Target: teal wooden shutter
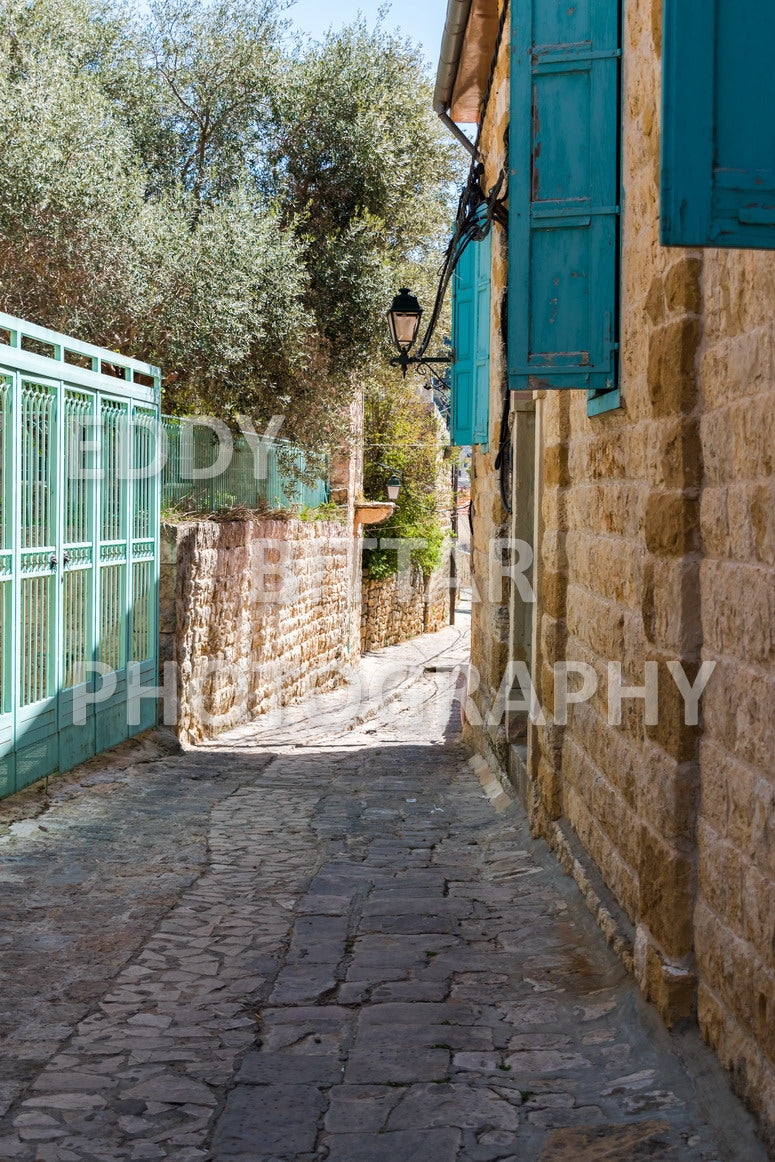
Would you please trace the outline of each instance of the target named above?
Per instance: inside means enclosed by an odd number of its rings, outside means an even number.
[[[452,342],[454,355],[451,378],[451,437],[453,445],[464,446],[473,443],[474,361],[475,335],[475,298],[474,289],[475,267],[475,244],[469,244],[460,257],[454,272]]]
[[[474,269],[475,319],[473,432],[472,444],[487,444],[489,439],[490,356],[491,318],[491,252],[492,232],[481,241],[470,245],[475,253]]]
[[[542,0],[512,0],[509,232],[509,380],[512,390],[583,388],[590,392],[590,412],[605,410],[620,403],[617,382],[618,322],[620,21],[619,0],[577,0],[574,4],[547,3]]]
[[[453,352],[451,405],[452,443],[459,447],[488,441],[490,340],[491,234],[482,241],[469,243],[461,255],[455,270],[453,298]]]
[[[665,245],[765,248],[775,248],[775,134],[772,127],[772,110],[775,103],[775,71],[772,64],[775,41],[775,6],[758,0],[664,0],[664,17],[661,239]]]

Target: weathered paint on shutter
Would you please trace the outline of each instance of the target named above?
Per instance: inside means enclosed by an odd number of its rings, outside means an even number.
[[[475,351],[473,429],[472,444],[487,444],[489,439],[490,356],[491,342],[491,269],[492,235],[491,231],[482,241],[472,244],[475,254]]]
[[[469,244],[459,258],[454,275],[453,332],[452,337],[454,360],[452,367],[451,416],[452,427],[451,436],[454,445],[465,446],[473,443],[475,315],[476,301],[474,291],[475,265],[475,244]]]
[[[775,135],[772,128],[772,110],[775,103],[775,71],[772,60],[775,43],[775,6],[756,0],[664,0],[664,22],[661,235],[664,245],[775,248]]]
[[[452,441],[457,447],[486,442],[488,438],[490,338],[490,273],[491,239],[489,235],[482,242],[470,242],[462,253],[455,270],[453,313],[452,418]]]
[[[577,0],[572,4],[546,3],[542,0],[512,0],[509,232],[509,380],[512,390],[583,388],[590,391],[590,413],[618,405],[616,330],[618,321],[620,21],[619,0]]]

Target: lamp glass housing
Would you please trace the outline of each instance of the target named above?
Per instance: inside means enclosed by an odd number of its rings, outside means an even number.
[[[394,473],[387,482],[387,489],[388,499],[392,502],[397,501],[399,495],[401,483],[400,478]]]
[[[394,299],[388,314],[388,319],[392,341],[400,351],[408,351],[415,342],[423,312],[416,297],[411,294],[408,288],[401,288],[400,292]]]

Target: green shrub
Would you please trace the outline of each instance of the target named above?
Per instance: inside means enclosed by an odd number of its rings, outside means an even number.
[[[449,514],[450,498],[448,464],[441,459],[443,431],[435,413],[428,410],[426,401],[418,395],[417,385],[387,373],[381,381],[372,383],[365,391],[365,418],[364,491],[367,499],[383,499],[391,469],[401,475],[401,488],[393,516],[371,534],[381,539],[398,538],[421,540],[425,543],[411,550],[411,562],[426,578],[438,567],[449,532]],[[363,551],[364,573],[375,580],[395,574],[398,568],[398,554],[395,550],[379,548]]]

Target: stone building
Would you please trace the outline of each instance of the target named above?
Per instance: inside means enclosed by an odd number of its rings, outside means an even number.
[[[774,203],[741,195],[735,212],[730,167],[703,174],[705,215],[734,217],[735,226],[697,227],[690,172],[714,132],[718,151],[744,151],[748,167],[775,174],[772,135],[750,127],[752,103],[773,85],[751,20],[739,35],[731,0],[714,0],[685,38],[680,4],[661,0],[587,0],[571,5],[533,0],[450,0],[436,87],[436,108],[450,127],[470,122],[478,136],[479,188],[492,199],[479,210],[488,238],[471,242],[457,268],[454,409],[478,415],[472,477],[474,610],[469,734],[476,747],[522,791],[534,825],[576,877],[643,990],[669,1022],[692,1016],[773,1138],[775,1121],[775,257],[770,253]],[[696,725],[679,688],[683,677],[704,687]],[[695,74],[680,54],[697,52],[717,61],[716,79]],[[720,46],[714,57],[710,8],[717,12]],[[763,43],[775,29],[762,5]],[[680,90],[686,72],[696,82],[689,96]],[[737,115],[746,133],[723,127]]]

